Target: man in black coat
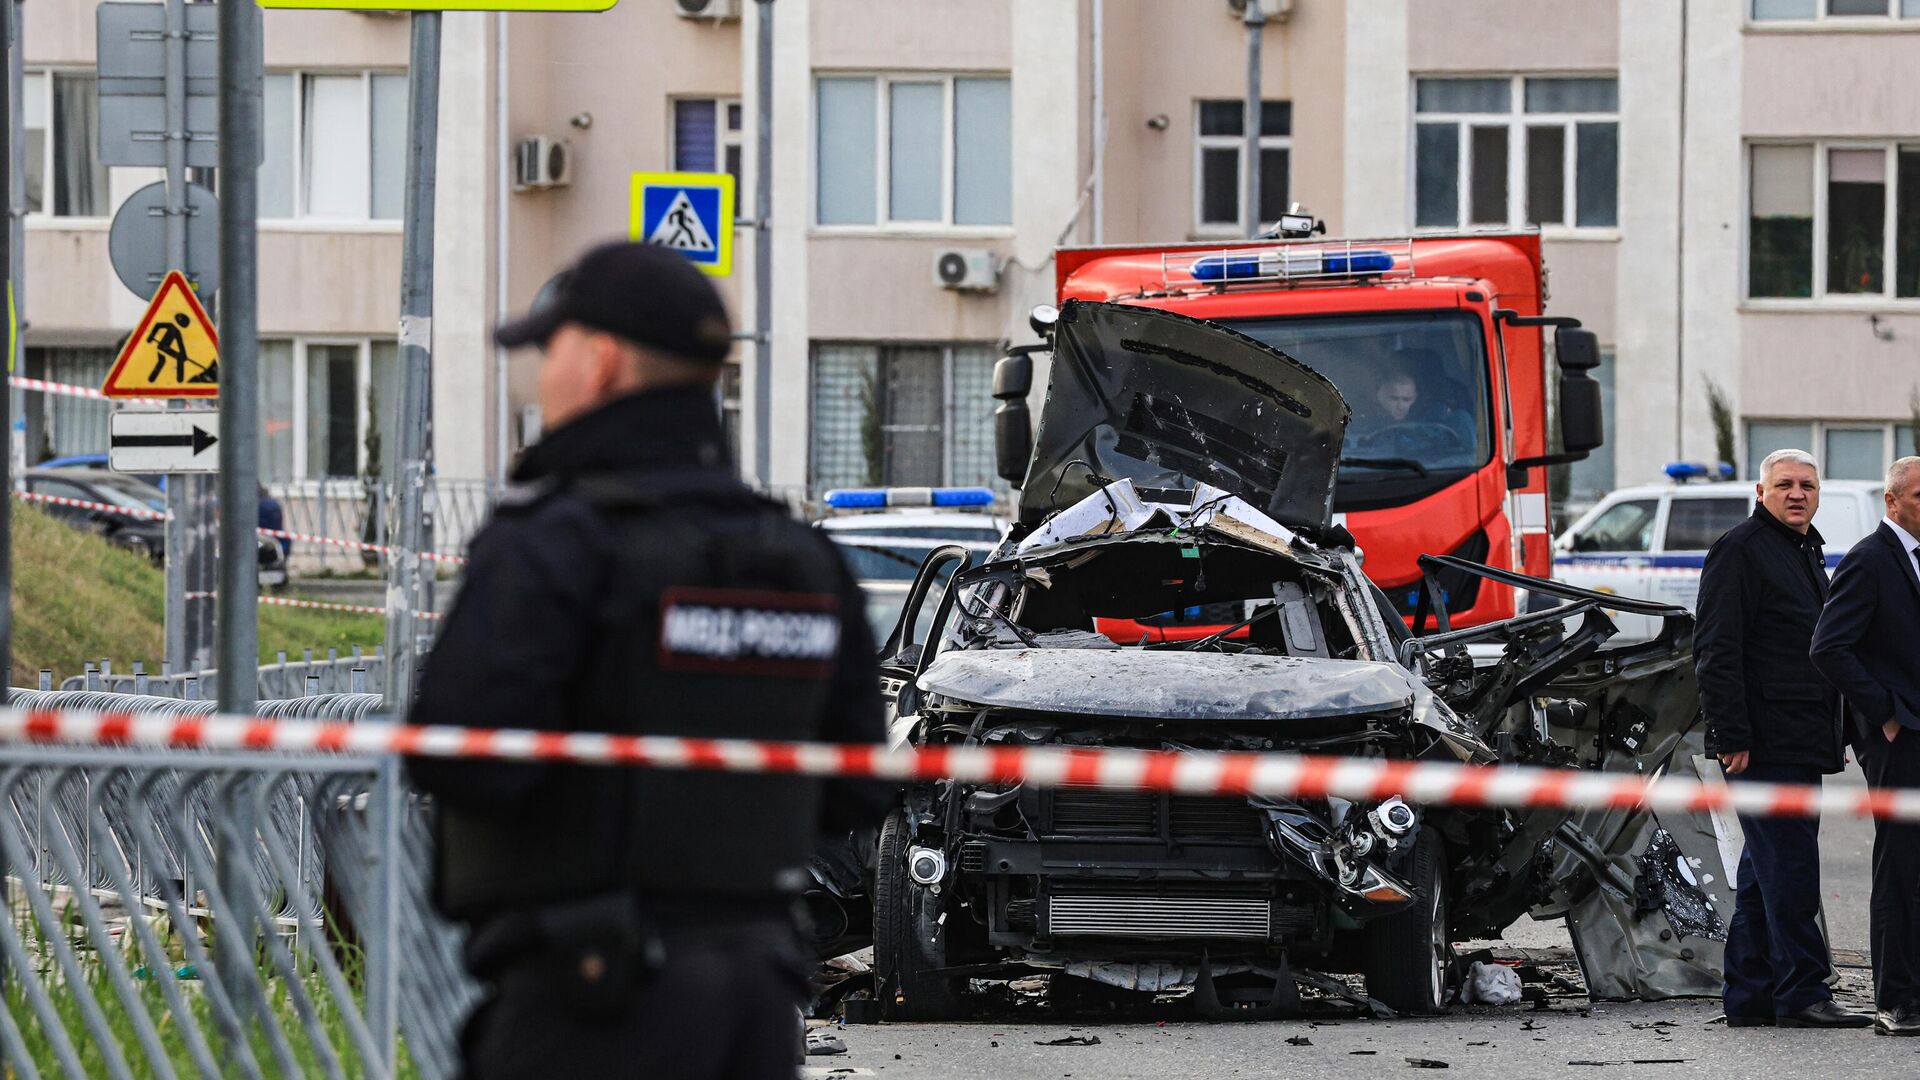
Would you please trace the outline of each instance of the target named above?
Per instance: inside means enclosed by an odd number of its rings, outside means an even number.
[[[1890,467],[1885,490],[1886,519],[1845,556],[1834,575],[1831,597],[1818,623],[1813,646],[1813,662],[1845,698],[1861,763],[1869,784],[1877,788],[1920,788],[1920,547],[1920,457],[1902,457]],[[1920,874],[1920,824],[1876,820],[1871,910],[1871,942],[1875,979],[1877,1034],[1920,1035]]]
[[[1716,541],[1705,559],[1697,612],[1696,662],[1709,751],[1735,780],[1815,785],[1842,767],[1844,754],[1837,695],[1823,682],[1810,657],[1812,637],[1828,587],[1820,534],[1810,525],[1819,501],[1819,479],[1814,460],[1803,451],[1781,450],[1762,463],[1755,514]],[[1864,1027],[1872,1018],[1837,1007],[1828,988],[1829,953],[1818,923],[1820,897],[1817,817],[1754,817],[1741,814],[1746,844],[1738,866],[1735,910],[1725,945],[1725,1004],[1728,1026]]]
[[[504,346],[540,346],[539,396],[549,431],[514,470],[514,485],[474,543],[462,588],[422,674],[412,717],[417,723],[648,735],[876,743],[885,736],[874,648],[860,591],[831,540],[741,484],[731,463],[713,389],[732,337],[722,301],[684,257],[663,248],[616,242],[594,249],[542,291],[529,314],[496,332]],[[794,1077],[807,979],[796,933],[795,903],[817,840],[877,822],[888,806],[884,789],[791,777],[418,758],[408,764],[415,783],[434,798],[436,904],[469,928],[466,965],[489,990],[462,1037],[465,1080],[652,1075],[687,1080]]]

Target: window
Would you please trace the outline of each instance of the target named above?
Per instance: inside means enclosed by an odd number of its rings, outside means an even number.
[[[268,219],[315,219],[341,221],[398,220],[403,212],[407,132],[407,79],[404,74],[379,72],[333,73],[272,72],[265,76],[263,105],[265,144],[263,161],[258,174],[260,217]]]
[[[1005,487],[995,476],[991,379],[997,351],[986,345],[890,344],[820,344],[813,348],[811,476],[816,491],[849,486],[921,486],[948,485]]]
[[[1618,153],[1618,87],[1614,77],[1502,77],[1498,78],[1419,78],[1415,84],[1415,224],[1423,228],[1535,225],[1606,229],[1617,225]]]
[[[1645,552],[1650,550],[1654,523],[1658,506],[1658,500],[1648,499],[1617,503],[1604,511],[1582,532],[1575,537],[1574,548],[1576,552]]]
[[[743,118],[742,105],[739,99],[698,98],[673,100],[672,147],[671,156],[674,170],[694,172],[726,172],[733,176],[737,190],[741,182],[741,165]]]
[[[1011,105],[1010,82],[1006,77],[940,76],[821,76],[816,82],[816,221],[818,225],[1000,226],[1011,225],[1012,189]]]
[[[1747,423],[1746,478],[1758,479],[1760,463],[1774,450],[1790,448],[1808,451],[1820,461],[1822,478],[1838,480],[1880,480],[1894,458],[1920,453],[1920,444],[1915,444],[1915,425],[1906,422],[1886,423],[1851,421],[1798,421],[1756,420]]]
[[[1826,296],[1920,299],[1920,144],[1846,142],[1758,143],[1749,146],[1748,295],[1755,298],[1810,298]]]
[[[298,479],[367,475],[380,471],[393,421],[398,372],[398,345],[392,341],[312,341],[299,339],[260,342],[259,353],[262,433],[260,467],[262,481],[277,482]]]
[[[1242,220],[1245,107],[1243,100],[1205,100],[1196,102],[1196,119],[1194,219],[1196,231],[1246,235],[1255,230]],[[1261,223],[1274,222],[1289,208],[1291,102],[1268,100],[1261,103],[1259,148],[1261,172],[1258,214]]]
[[[1751,500],[1745,497],[1683,498],[1677,497],[1670,500],[1663,548],[1667,551],[1705,551],[1727,531],[1751,514]]]
[[[77,454],[103,453],[107,450],[110,404],[102,400],[51,394],[31,394],[22,399],[29,460],[37,461]],[[103,383],[116,358],[117,349],[104,347],[37,347],[24,350],[24,370],[28,376],[62,384],[96,387]]]
[[[1751,0],[1751,18],[1757,22],[1791,20],[1842,19],[1866,17],[1920,18],[1920,0]]]
[[[96,78],[88,72],[35,71],[24,74],[21,106],[25,132],[24,195],[27,212],[66,217],[93,217],[109,214],[108,172],[98,157],[98,103]]]

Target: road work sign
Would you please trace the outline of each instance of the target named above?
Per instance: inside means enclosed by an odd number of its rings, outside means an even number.
[[[217,472],[219,455],[211,450],[219,439],[219,413],[211,410],[168,410],[164,411],[116,411],[110,415],[109,466],[116,471],[143,473]]]
[[[179,269],[168,272],[134,332],[128,337],[101,390],[109,397],[180,398],[209,398],[218,396],[218,346],[216,330]]]
[[[681,252],[705,273],[720,277],[731,273],[735,186],[732,175],[724,173],[661,172],[632,174],[630,236],[634,240],[661,245]]]

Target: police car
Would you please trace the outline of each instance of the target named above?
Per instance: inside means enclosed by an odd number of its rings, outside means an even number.
[[[1722,463],[1717,470],[1697,463],[1672,463],[1664,470],[1675,483],[1624,488],[1610,493],[1566,530],[1556,541],[1554,578],[1578,587],[1694,608],[1707,549],[1726,531],[1753,513],[1756,487],[1752,481],[1708,480],[1711,476],[1731,477],[1731,467]],[[1883,511],[1882,483],[1834,480],[1823,483],[1814,525],[1822,535],[1829,572],[1856,542],[1876,528]],[[1613,616],[1621,631],[1618,641],[1648,640],[1658,629],[1657,619],[1621,613]]]
[[[928,553],[938,546],[957,545],[971,553],[976,564],[997,546],[1008,524],[992,513],[997,495],[986,487],[893,487],[889,488],[835,489],[823,497],[829,514],[814,523],[837,543],[867,597],[868,615],[876,641],[884,641],[894,627],[916,573]],[[924,606],[930,617],[939,599]]]

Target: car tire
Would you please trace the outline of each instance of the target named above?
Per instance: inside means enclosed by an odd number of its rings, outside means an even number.
[[[928,888],[914,883],[909,877],[907,860],[910,838],[904,811],[897,810],[888,816],[880,834],[873,892],[873,933],[876,994],[883,1019],[930,1021],[952,1019],[962,1012],[957,979],[933,973],[947,964],[947,928],[940,918],[939,897]]]
[[[1365,929],[1365,973],[1368,996],[1404,1015],[1434,1015],[1444,1011],[1454,972],[1446,888],[1444,841],[1432,827],[1421,828],[1409,863],[1409,883],[1415,890],[1415,902],[1408,909],[1370,922]]]

